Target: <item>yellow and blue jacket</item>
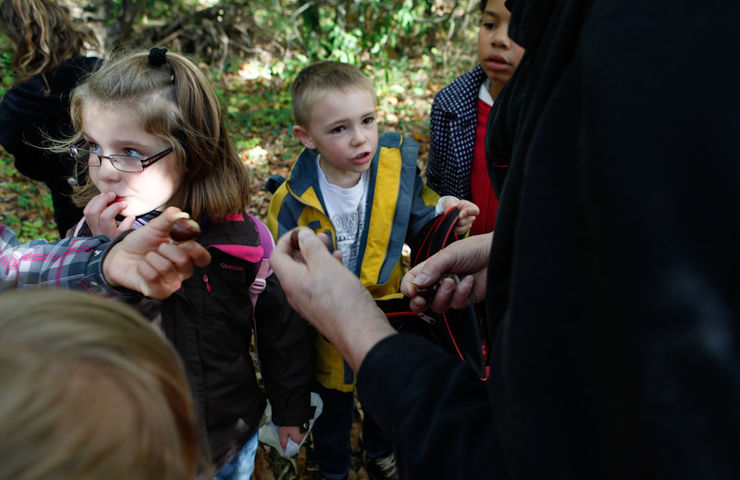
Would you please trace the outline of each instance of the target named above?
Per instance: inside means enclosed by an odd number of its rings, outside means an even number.
[[[414,140],[397,133],[386,133],[380,136],[378,149],[371,163],[366,215],[355,273],[376,299],[384,299],[400,295],[399,290],[402,276],[401,255],[404,243],[411,240],[429,222],[436,217],[435,207],[439,197],[434,191],[424,185],[417,166],[418,146]],[[336,245],[335,231],[327,214],[319,185],[315,151],[306,149],[301,154],[291,170],[289,178],[276,189],[270,202],[266,224],[276,239],[297,226],[307,226],[317,233],[323,232],[330,236],[330,250]],[[320,335],[316,335],[317,356],[316,360],[317,378],[324,387],[345,391],[353,391],[354,375],[337,350]]]

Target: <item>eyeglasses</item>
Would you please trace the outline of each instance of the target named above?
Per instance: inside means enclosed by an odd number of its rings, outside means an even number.
[[[92,151],[76,146],[71,146],[69,150],[70,155],[79,163],[87,167],[100,167],[103,158],[107,158],[115,169],[122,172],[135,173],[139,173],[173,151],[173,147],[169,147],[162,151],[149,157],[143,159],[133,156],[120,154],[102,155]]]

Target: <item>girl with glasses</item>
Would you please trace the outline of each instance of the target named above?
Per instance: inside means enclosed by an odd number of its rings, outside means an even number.
[[[208,443],[215,467],[220,470],[217,478],[249,478],[253,470],[257,444],[257,430],[265,405],[249,350],[254,330],[265,388],[272,404],[273,418],[284,446],[290,439],[299,444],[305,434],[305,426],[312,415],[309,390],[313,375],[313,352],[305,322],[292,311],[275,276],[265,272],[263,258],[268,257],[273,244],[261,244],[261,222],[245,212],[249,202],[249,178],[224,127],[221,108],[209,80],[191,60],[158,48],[109,61],[73,92],[70,111],[76,133],[64,145],[90,179],[75,191],[75,200],[85,205],[84,217],[74,233],[78,235],[103,234],[110,237],[155,218],[165,207],[173,205],[187,211],[202,226],[199,241],[212,255],[210,266],[198,269],[179,291],[161,302],[146,301],[138,305],[170,339],[182,357],[201,420],[206,427]]]

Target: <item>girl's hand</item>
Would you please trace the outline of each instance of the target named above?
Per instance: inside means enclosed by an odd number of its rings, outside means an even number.
[[[463,235],[467,234],[480,211],[478,206],[471,202],[466,200],[460,200],[457,206],[460,212],[458,218],[455,230],[458,235]]]
[[[115,217],[127,206],[126,202],[114,202],[116,195],[112,192],[106,192],[95,196],[88,202],[83,211],[86,222],[91,230],[93,235],[104,235],[111,239],[115,238],[121,233],[131,228],[136,216],[128,216],[119,224],[117,224]]]
[[[303,439],[307,434],[309,432],[301,433],[298,426],[278,426],[278,434],[281,446],[285,452],[288,442],[288,438],[292,439],[296,444],[300,445]]]

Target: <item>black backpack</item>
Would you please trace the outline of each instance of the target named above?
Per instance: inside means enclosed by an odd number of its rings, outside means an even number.
[[[418,314],[410,310],[408,297],[376,300],[379,307],[383,310],[392,326],[402,333],[412,333],[420,336],[441,347],[469,365],[482,380],[487,380],[489,371],[486,362],[488,343],[485,329],[485,303],[472,305],[462,309],[451,309],[441,315],[430,311]],[[452,208],[428,223],[410,244],[411,250],[411,268],[460,238],[454,230],[460,211],[456,208]]]

